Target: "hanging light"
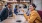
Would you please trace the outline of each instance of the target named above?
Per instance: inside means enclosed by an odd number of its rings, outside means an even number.
[[[20,2],[20,0],[17,0],[17,2]]]
[[[1,2],[0,5],[2,5]]]

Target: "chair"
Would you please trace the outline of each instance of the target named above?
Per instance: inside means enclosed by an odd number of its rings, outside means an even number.
[[[42,11],[38,11],[40,10],[36,11],[38,12],[42,20]]]

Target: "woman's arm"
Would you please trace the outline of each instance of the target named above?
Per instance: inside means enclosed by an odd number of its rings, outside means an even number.
[[[28,23],[32,23],[37,17],[38,14],[34,12],[34,14],[33,12],[30,16],[30,19],[28,19]]]
[[[27,13],[24,13],[24,16],[27,21],[28,21],[29,18],[30,17],[25,14]]]
[[[29,16],[27,16],[27,15],[23,9],[22,10],[22,11],[24,14],[25,19],[28,20]]]

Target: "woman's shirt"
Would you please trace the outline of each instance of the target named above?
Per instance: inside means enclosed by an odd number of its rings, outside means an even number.
[[[24,13],[24,16],[28,22],[28,23],[33,23],[35,21],[36,23],[40,23],[39,21],[41,21],[40,15],[37,13],[37,11],[34,10],[30,12],[30,15],[28,16]],[[38,21],[38,20],[40,20]]]

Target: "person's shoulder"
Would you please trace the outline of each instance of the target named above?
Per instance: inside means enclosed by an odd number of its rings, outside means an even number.
[[[5,9],[7,8],[2,8]]]
[[[33,11],[31,12],[35,14],[39,13],[35,10]]]
[[[6,10],[8,8],[3,8],[3,10]]]
[[[14,9],[16,9],[15,7]]]
[[[37,13],[37,11],[35,9],[33,12]]]

